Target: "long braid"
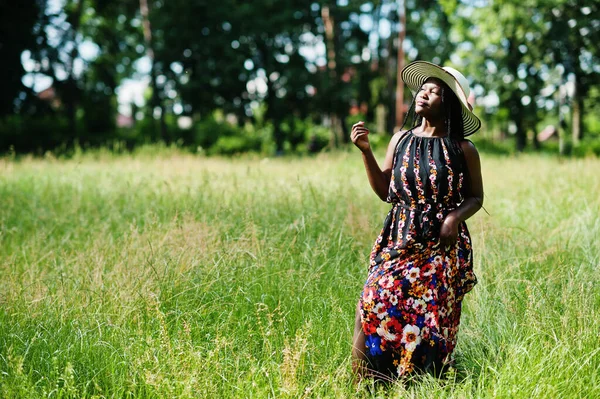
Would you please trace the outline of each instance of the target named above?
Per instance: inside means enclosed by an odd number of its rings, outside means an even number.
[[[442,102],[444,109],[445,124],[447,127],[447,141],[450,151],[457,155],[455,159],[461,160],[456,167],[464,173],[465,183],[466,187],[470,187],[470,175],[466,163],[461,145],[461,143],[464,139],[464,125],[462,115],[462,105],[453,91],[444,85],[442,88]]]
[[[460,102],[454,93],[446,84],[442,82],[442,104],[444,111],[444,122],[447,134],[451,138],[458,142],[464,139],[464,129],[462,117],[462,108]],[[410,129],[419,126],[422,122],[422,116],[415,113],[415,105],[418,91],[413,97],[408,111],[405,116],[401,128],[402,131],[406,127]]]
[[[404,128],[406,125],[408,120],[411,115],[414,115],[414,108],[416,99],[416,95],[414,95],[411,104],[408,111],[404,117],[404,119],[401,127],[400,130],[404,130]],[[411,128],[413,127],[415,126],[411,126]],[[415,117],[411,118],[414,119],[414,118]]]
[[[417,94],[415,94],[412,99],[409,109],[405,116],[400,130],[404,130],[406,126],[407,130],[410,130],[421,124],[422,118],[420,115],[416,114],[415,109],[416,98]]]

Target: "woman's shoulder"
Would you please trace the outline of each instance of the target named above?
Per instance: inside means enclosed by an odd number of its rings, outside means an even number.
[[[464,155],[467,160],[471,158],[479,158],[479,154],[475,145],[473,142],[467,139],[463,139],[459,141],[459,142],[461,149],[464,154]]]
[[[468,150],[474,151],[472,150],[476,151],[476,147],[474,143],[471,140],[464,138],[458,141],[462,149],[465,150],[470,151]]]
[[[410,130],[400,130],[393,134],[392,139],[391,137],[390,143],[395,145],[396,144],[412,130],[413,129],[408,129]]]

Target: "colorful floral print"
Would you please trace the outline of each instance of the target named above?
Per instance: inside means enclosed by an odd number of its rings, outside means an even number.
[[[396,150],[388,199],[392,206],[371,252],[368,275],[360,301],[361,319],[366,341],[366,354],[372,370],[392,376],[402,376],[417,370],[439,372],[448,363],[455,346],[463,297],[477,283],[472,267],[471,239],[466,224],[461,223],[456,244],[445,248],[440,245],[439,233],[444,217],[463,202],[463,180],[464,159],[457,145],[447,138],[432,138],[417,136],[410,131],[399,142]]]

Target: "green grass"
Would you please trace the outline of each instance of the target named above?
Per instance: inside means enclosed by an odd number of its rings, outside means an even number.
[[[298,398],[302,397],[503,398],[600,398],[600,159],[563,160],[530,156],[505,158],[483,155],[483,169],[488,215],[481,211],[469,221],[475,249],[475,268],[480,284],[466,297],[456,353],[457,371],[447,379],[420,378],[406,386],[398,384],[383,392],[353,385],[349,357],[355,305],[367,272],[367,257],[389,207],[371,193],[358,151],[307,159],[229,159],[199,158],[177,153],[156,158],[147,155],[79,157],[75,160],[0,160],[0,398]]]

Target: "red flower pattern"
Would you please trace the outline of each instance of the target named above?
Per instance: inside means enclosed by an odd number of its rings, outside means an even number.
[[[477,283],[472,267],[471,239],[465,222],[460,224],[458,237],[454,246],[443,248],[439,241],[439,230],[444,217],[463,202],[463,176],[464,160],[457,144],[446,138],[430,138],[418,136],[409,131],[400,141],[396,149],[388,199],[393,205],[372,248],[368,277],[360,300],[361,320],[366,339],[367,358],[374,364],[381,364],[376,359],[385,357],[391,363],[381,367],[380,373],[391,368],[397,377],[413,372],[417,368],[426,368],[433,355],[435,364],[447,364],[455,347],[463,297]]]

